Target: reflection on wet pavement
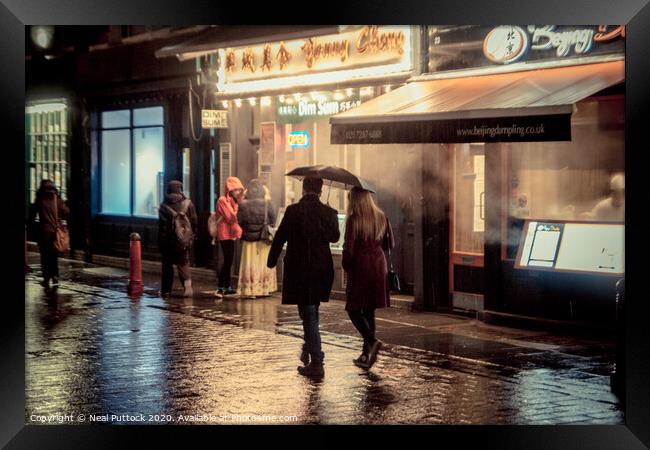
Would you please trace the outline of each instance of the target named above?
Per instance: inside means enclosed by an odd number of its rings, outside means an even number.
[[[281,423],[338,423],[345,424],[426,423],[466,424],[623,423],[617,399],[610,393],[608,371],[611,367],[611,345],[583,346],[570,339],[513,331],[497,336],[491,328],[461,319],[442,316],[418,316],[407,324],[407,313],[382,311],[378,316],[378,334],[388,344],[370,373],[356,368],[351,361],[358,356],[361,343],[342,311],[342,302],[323,304],[321,323],[326,376],[321,382],[302,377],[296,373],[302,330],[295,306],[282,306],[277,298],[249,300],[217,300],[208,293],[191,299],[155,297],[150,287],[139,301],[127,297],[124,276],[103,270],[89,271],[83,264],[68,267],[58,289],[43,290],[35,274],[26,276],[26,422],[33,423],[32,414],[84,414],[88,423],[90,414],[126,414],[163,415],[164,422],[185,423],[179,416],[210,415],[208,423],[250,423],[245,416],[272,416]]]

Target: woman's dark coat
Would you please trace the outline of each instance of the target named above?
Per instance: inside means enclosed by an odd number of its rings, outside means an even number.
[[[69,213],[68,207],[58,194],[58,193],[53,183],[43,182],[36,195],[36,199],[31,208],[29,222],[36,225],[35,230],[37,234],[34,238],[40,243],[46,243],[53,242],[56,234],[56,220],[57,212],[59,221],[68,219]],[[36,215],[38,215],[39,220],[36,224]],[[55,202],[57,207],[58,211],[55,211]]]
[[[265,200],[265,191],[263,187],[256,179],[249,183],[246,193],[246,197],[239,205],[237,216],[237,220],[242,230],[241,240],[246,241],[259,241],[265,221],[265,203],[266,205],[266,223],[274,227],[276,219],[275,209],[269,200]]]
[[[316,194],[306,194],[298,203],[288,206],[282,221],[275,234],[268,258],[268,267],[275,267],[286,241],[287,248],[284,260],[282,299],[282,304],[304,304],[315,305],[328,301],[334,277],[334,272],[330,244],[338,241],[340,236],[336,210],[322,203]]]
[[[369,241],[356,238],[352,235],[351,227],[346,227],[345,237],[343,249],[342,265],[348,276],[346,291],[346,310],[353,311],[381,308],[390,306],[390,292],[387,277],[387,261],[384,252],[393,248],[395,244],[390,222],[386,218],[386,231],[383,239],[376,241]]]

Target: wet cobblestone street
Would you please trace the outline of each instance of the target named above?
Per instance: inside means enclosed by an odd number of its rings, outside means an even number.
[[[425,423],[430,424],[618,424],[624,422],[617,398],[610,392],[609,377],[614,352],[611,343],[589,342],[541,333],[527,333],[505,328],[499,332],[474,320],[427,313],[386,310],[378,311],[378,337],[387,343],[372,371],[364,372],[350,362],[358,355],[361,343],[343,312],[343,302],[333,301],[322,306],[321,319],[326,376],[320,381],[302,377],[296,371],[303,332],[295,306],[281,306],[278,298],[247,300],[217,300],[198,286],[194,299],[158,298],[149,282],[142,298],[136,301],[126,296],[126,279],[122,276],[110,276],[82,263],[63,263],[60,287],[47,291],[39,285],[38,268],[26,277],[26,423],[39,423],[35,416],[71,414],[75,423],[90,423],[92,414],[137,415],[162,415],[161,423],[193,423],[197,416],[213,416],[207,423],[251,423],[241,416],[274,416],[279,423],[363,424]]]

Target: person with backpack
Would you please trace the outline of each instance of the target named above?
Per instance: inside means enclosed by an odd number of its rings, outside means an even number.
[[[41,285],[46,288],[50,288],[50,281],[56,286],[58,283],[59,272],[58,267],[58,257],[59,251],[56,247],[57,230],[61,225],[61,220],[67,220],[69,213],[69,209],[59,195],[54,183],[50,180],[42,180],[39,189],[36,194],[36,199],[30,210],[28,222],[35,225],[41,261],[41,268],[43,276],[43,281]],[[38,222],[35,220],[38,215]]]
[[[249,298],[264,297],[269,295],[277,290],[276,269],[269,269],[266,265],[273,237],[272,232],[276,219],[275,210],[268,189],[257,180],[253,179],[249,182],[243,199],[239,205],[237,219],[242,231],[241,239],[243,243],[239,273],[237,292],[240,297]]]
[[[183,296],[188,297],[193,296],[190,271],[190,252],[197,230],[197,214],[194,206],[190,199],[185,196],[182,191],[182,182],[174,180],[169,182],[164,200],[159,209],[159,231],[158,236],[162,262],[161,296],[170,296],[173,283],[173,265],[177,266],[179,278],[184,289]]]
[[[215,213],[217,217],[216,232],[216,239],[219,243],[223,253],[223,263],[218,273],[218,285],[215,294],[218,297],[235,294],[236,292],[231,286],[231,271],[234,258],[236,240],[241,238],[242,230],[237,221],[238,204],[244,192],[244,187],[241,181],[236,177],[227,177],[226,182],[225,191],[223,195],[218,198],[215,207]],[[219,254],[215,252],[215,260]]]

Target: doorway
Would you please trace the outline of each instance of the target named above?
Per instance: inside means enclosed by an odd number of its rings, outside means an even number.
[[[452,307],[467,310],[483,310],[484,274],[485,198],[485,145],[481,143],[450,145],[450,237],[449,279],[450,299]]]

